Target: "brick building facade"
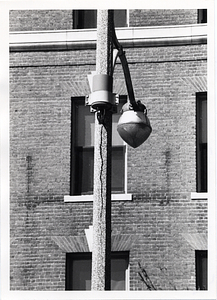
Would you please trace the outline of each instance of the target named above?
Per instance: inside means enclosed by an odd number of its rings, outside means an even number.
[[[206,277],[208,215],[207,210],[208,197],[206,184],[202,187],[201,181],[207,180],[198,174],[206,174],[206,147],[201,154],[201,146],[206,146],[207,38],[207,27],[206,20],[202,24],[201,11],[194,9],[185,10],[130,10],[126,12],[125,26],[116,28],[117,35],[126,52],[136,98],[141,99],[147,108],[152,127],[152,134],[144,144],[135,149],[125,145],[120,145],[124,150],[124,180],[121,192],[112,194],[112,251],[126,257],[127,266],[125,270],[124,284],[125,288],[134,291],[151,289],[162,290],[184,290],[207,289]],[[41,11],[10,11],[10,243],[10,290],[49,290],[60,291],[73,288],[67,285],[73,254],[85,257],[90,251],[86,231],[92,224],[92,193],[73,192],[73,175],[77,176],[76,162],[73,157],[75,118],[73,112],[74,103],[90,93],[87,74],[95,70],[96,60],[96,29],[73,29],[73,11],[66,10]],[[124,100],[127,93],[121,63],[117,61],[114,74],[114,92],[120,94]],[[203,126],[203,134],[199,134]]]

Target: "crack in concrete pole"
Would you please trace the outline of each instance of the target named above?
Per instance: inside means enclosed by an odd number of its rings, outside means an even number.
[[[93,238],[92,261],[92,280],[91,289],[97,291],[110,290],[110,276],[111,239],[111,151],[112,129],[112,112],[108,110],[99,111],[103,116],[103,120],[101,123],[97,117],[97,111],[95,114],[95,134],[94,157],[94,190],[93,213]],[[97,15],[97,38],[96,61],[96,74],[104,74],[112,76],[112,63],[113,59],[112,54],[113,49],[112,38],[112,29],[113,11],[109,10],[98,10]]]

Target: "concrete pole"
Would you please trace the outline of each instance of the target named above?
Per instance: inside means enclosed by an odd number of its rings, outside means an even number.
[[[91,289],[97,291],[110,290],[110,267],[111,245],[111,150],[112,128],[112,112],[108,110],[103,110],[95,113],[95,137],[94,160],[94,190],[93,213],[93,238],[92,261],[92,284]],[[111,27],[112,25],[113,11],[107,10],[98,10],[97,15],[97,40],[96,63],[96,74],[101,74],[112,75],[112,63],[113,59],[112,54],[113,49],[112,42],[112,32]],[[101,123],[97,117],[97,113],[104,119]]]

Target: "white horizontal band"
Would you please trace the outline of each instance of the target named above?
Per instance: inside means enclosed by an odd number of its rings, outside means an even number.
[[[182,25],[166,26],[144,27],[128,27],[116,29],[117,38],[123,46],[128,47],[144,46],[145,47],[163,45],[173,45],[190,44],[207,43],[207,24],[197,24],[193,25]],[[96,38],[97,36],[96,29],[85,29],[81,30],[70,30],[48,31],[44,31],[10,32],[9,39],[10,51],[47,50],[61,49],[62,50],[73,49],[92,48],[96,48]]]

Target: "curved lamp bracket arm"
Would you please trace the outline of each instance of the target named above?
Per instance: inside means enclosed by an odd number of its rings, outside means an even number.
[[[115,65],[117,58],[118,57],[119,57],[121,62],[124,74],[125,80],[126,85],[130,103],[130,105],[134,111],[143,111],[146,109],[144,105],[139,101],[136,102],[135,99],[133,87],[132,83],[129,69],[127,60],[125,55],[125,51],[123,51],[123,47],[122,46],[119,42],[116,35],[114,24],[114,22],[113,21],[112,32],[112,36],[113,42],[117,50],[114,56],[114,62],[113,60],[114,65]]]

